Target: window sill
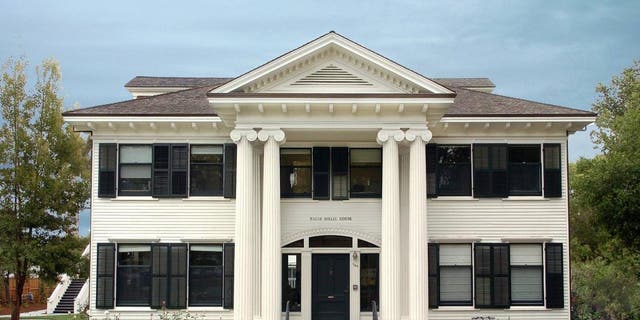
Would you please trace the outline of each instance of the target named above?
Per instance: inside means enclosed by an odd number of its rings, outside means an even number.
[[[502,201],[548,201],[551,199],[541,196],[510,196],[507,198],[502,198]]]
[[[185,198],[181,198],[182,201],[214,201],[227,202],[233,200],[230,198],[226,198],[222,196],[192,196]]]
[[[108,311],[108,313],[118,312],[137,311],[147,311],[151,312],[156,311],[158,310],[152,308],[148,306],[117,306],[113,309],[109,310],[105,311],[105,313]]]
[[[467,311],[481,311],[494,310],[515,311],[546,311],[553,310],[542,306],[513,306],[509,308],[476,308],[472,306],[442,306],[437,308],[430,308],[430,310],[437,312],[439,311],[444,312]]]
[[[189,306],[186,310],[190,311],[199,312],[214,311],[218,312],[225,311],[232,311],[230,310],[224,309],[223,307],[217,306],[219,307],[213,306]]]
[[[120,197],[112,198],[111,197],[110,201],[159,201],[159,198],[154,198],[150,196],[118,196]]]
[[[481,199],[468,196],[440,196],[433,198],[429,198],[429,200],[436,201],[478,201]]]

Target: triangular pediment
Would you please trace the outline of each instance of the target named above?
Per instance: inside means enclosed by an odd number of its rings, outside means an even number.
[[[449,89],[335,33],[331,32],[271,61],[211,91],[213,93],[354,93],[439,93],[448,94],[452,93]]]

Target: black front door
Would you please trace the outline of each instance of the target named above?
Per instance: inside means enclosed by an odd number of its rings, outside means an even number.
[[[349,267],[349,254],[312,254],[312,272],[313,276],[312,287],[313,296],[312,313],[312,320],[349,320],[349,280],[350,276]]]

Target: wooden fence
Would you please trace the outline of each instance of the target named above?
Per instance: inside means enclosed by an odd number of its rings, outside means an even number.
[[[42,302],[46,303],[46,300],[50,295],[55,288],[55,284],[49,285],[42,281],[38,278],[30,278],[26,280],[22,296],[23,302],[29,302],[30,299],[34,302]],[[4,281],[0,278],[0,304],[7,304],[4,285],[3,286]],[[10,278],[9,284],[10,294],[10,301],[13,301],[15,297],[15,290],[16,282],[14,278]]]

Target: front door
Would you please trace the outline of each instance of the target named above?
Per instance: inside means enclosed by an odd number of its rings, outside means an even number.
[[[313,276],[312,285],[312,320],[349,320],[349,284],[350,280],[349,271],[349,254],[312,254],[312,272]]]

